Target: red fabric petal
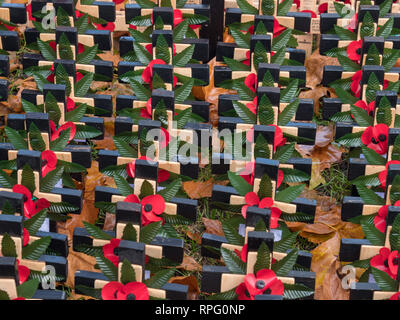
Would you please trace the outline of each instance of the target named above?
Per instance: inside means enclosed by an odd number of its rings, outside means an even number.
[[[79,72],[76,72],[76,82],[78,82],[83,78],[83,74]]]
[[[24,186],[20,184],[16,184],[18,185],[14,185],[12,189],[13,192],[18,193],[25,195],[26,199],[24,200],[26,201],[30,199],[31,201],[32,197],[31,192],[30,193],[29,189]]]
[[[280,127],[276,125],[269,125],[275,127],[274,145],[274,151],[276,151],[276,148],[282,146],[286,144],[286,138],[283,138],[283,133]]]
[[[18,269],[19,283],[20,285],[24,283],[28,278],[30,274],[30,272],[29,268],[26,267],[21,265],[18,265]]]
[[[258,196],[255,192],[248,192],[245,196],[245,201],[247,205],[252,206],[258,206],[260,202],[260,200]]]
[[[273,204],[274,202],[272,198],[266,197],[262,199],[259,205],[259,207],[264,209],[265,208],[270,208]]]
[[[324,2],[326,3],[321,3],[323,4],[319,5],[318,10],[319,14],[326,13],[328,9],[328,2]]]
[[[149,44],[145,46],[145,48],[152,56],[153,54],[153,48],[152,44]]]
[[[41,199],[36,200],[34,204],[35,206],[35,214],[39,212],[44,209],[46,209],[50,207],[50,203],[47,199],[43,198],[39,198]]]
[[[397,300],[398,301],[400,296],[400,292],[399,292],[395,294],[390,297],[390,300]]]
[[[29,244],[30,234],[29,236],[29,231],[25,228],[23,228],[24,238],[24,247],[28,245]]]
[[[67,97],[67,105],[66,103],[67,108],[67,112],[74,110],[76,107],[74,100],[69,97]]]
[[[182,15],[182,11],[178,9],[174,9],[176,10],[173,10],[174,18],[174,28],[176,28],[183,20]]]
[[[166,148],[170,141],[170,135],[168,131],[166,129],[162,128],[161,129],[161,137],[160,146],[159,144],[160,149]]]
[[[132,162],[128,164],[126,168],[128,176],[132,178],[136,177],[135,176],[135,160],[132,161]]]
[[[278,221],[281,214],[281,210],[279,208],[273,207],[269,209],[271,210],[270,224],[270,229],[274,229],[279,227]]]
[[[161,183],[167,181],[170,177],[170,173],[166,170],[161,169],[160,171],[159,169],[158,176],[158,183]]]
[[[245,292],[247,291],[245,283],[241,283],[236,289],[235,292],[238,296],[238,300],[254,300],[254,297],[247,296]]]
[[[95,24],[97,30],[107,30],[111,32],[113,32],[115,28],[115,24],[112,22],[108,22],[108,23],[104,25],[100,24],[99,24],[94,23],[94,26]]]
[[[123,284],[114,281],[106,284],[102,289],[101,295],[103,300],[117,300],[116,296],[118,291],[123,288]]]
[[[351,90],[356,97],[359,98],[361,94],[361,86],[360,84],[362,75],[362,71],[360,70],[353,75],[352,80],[351,86]]]
[[[252,143],[254,139],[254,128],[252,128],[246,133],[246,137],[247,141],[250,141],[248,142]]]
[[[386,224],[386,218],[388,211],[388,205],[385,205],[379,209],[378,215],[374,218],[374,224],[377,229],[381,232],[383,233],[385,232]]]
[[[311,13],[311,18],[317,18],[317,15],[314,11],[310,10],[303,10],[299,12],[307,13]]]
[[[145,284],[144,283],[136,282],[130,282],[132,283],[128,283],[122,288],[117,292],[117,296],[118,300],[126,300],[126,298],[130,295],[128,294],[133,294],[135,296],[135,300],[149,300],[149,295],[148,290]]]
[[[51,41],[48,43],[51,48],[55,51],[56,51],[57,46],[56,41]]]
[[[55,169],[57,164],[57,157],[55,153],[53,151],[49,150],[46,150],[42,152],[42,159],[46,161],[46,164],[43,166],[42,171],[42,177],[44,177],[48,174],[47,173]]]
[[[254,274],[249,274],[245,276],[244,281],[247,291],[249,292],[250,296],[254,297],[254,295],[261,293],[261,290],[257,289],[256,286],[257,279]]]
[[[132,194],[133,195],[129,195],[125,198],[124,202],[139,203],[140,203],[139,199],[136,195]]]
[[[279,169],[278,172],[277,187],[278,188],[279,188],[282,182],[284,177],[284,173],[283,171]]]
[[[247,215],[246,212],[248,207],[249,207],[248,205],[244,205],[241,209],[241,213],[244,218],[246,219]]]
[[[397,278],[398,270],[398,264],[394,264],[394,260],[396,260],[397,263],[398,261],[399,255],[397,250],[394,251],[390,253],[388,260],[389,269],[391,273],[393,276],[392,278],[396,279]]]

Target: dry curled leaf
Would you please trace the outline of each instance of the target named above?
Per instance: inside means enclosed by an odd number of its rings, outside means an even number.
[[[319,49],[316,49],[311,55],[306,58],[305,62],[306,72],[306,76],[307,80],[306,81],[307,87],[314,88],[321,83],[323,75],[323,69],[325,65],[340,65],[337,58],[327,57],[329,56],[323,56],[319,54]]]
[[[179,277],[175,277],[171,278],[169,282],[179,284],[186,285],[189,287],[188,290],[188,300],[198,300],[199,295],[200,291],[197,279],[195,276],[183,276]]]
[[[217,220],[214,220],[206,218],[203,217],[202,220],[206,230],[204,231],[207,233],[222,236],[224,236],[224,231],[223,233],[222,225],[221,221]]]
[[[192,257],[188,256],[184,256],[182,264],[177,267],[179,269],[183,269],[187,271],[193,272],[200,271],[202,270],[202,266]]]
[[[183,186],[184,190],[188,196],[192,199],[198,199],[207,197],[211,197],[213,185],[217,184],[220,185],[227,185],[229,181],[214,181],[212,178],[208,180],[203,182],[201,181],[188,181],[183,183]]]
[[[326,273],[321,287],[315,292],[315,299],[320,300],[349,300],[349,290],[344,290],[342,283],[342,279],[338,275],[338,270],[340,267],[340,262],[336,260],[331,263],[331,264]]]

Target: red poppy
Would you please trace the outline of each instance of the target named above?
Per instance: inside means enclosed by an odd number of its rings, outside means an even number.
[[[26,9],[28,13],[28,17],[30,21],[36,21],[36,19],[34,16],[33,18],[32,11],[31,3],[29,3],[26,7]]]
[[[11,300],[14,300],[12,301],[17,300],[27,300],[23,297],[19,297]]]
[[[298,9],[300,6],[300,0],[294,0],[293,3],[297,5],[296,6]]]
[[[250,66],[251,62],[251,53],[249,49],[246,53],[246,59],[242,61],[243,64],[247,66]]]
[[[395,279],[397,278],[398,268],[398,264],[400,256],[400,255],[397,250],[391,252],[388,248],[384,247],[380,249],[379,254],[371,258],[370,263],[371,266],[387,273],[391,278]]]
[[[26,228],[23,228],[24,238],[24,240],[23,245],[26,246],[29,244],[30,237],[29,232]]]
[[[161,183],[168,180],[170,178],[170,174],[167,170],[159,169],[158,174],[158,183]],[[132,161],[132,162],[127,165],[127,173],[129,177],[134,178],[135,176],[135,160]],[[138,159],[141,160],[152,160],[144,156],[142,156]]]
[[[160,215],[164,212],[165,208],[165,202],[164,198],[160,195],[151,195],[144,198],[140,201],[136,195],[133,194],[126,197],[125,202],[140,203],[142,206],[142,225],[145,226],[151,223],[161,221],[164,223],[164,219]]]
[[[351,90],[356,97],[359,98],[360,98],[361,94],[361,85],[362,71],[360,70],[356,72],[355,73],[352,77]]]
[[[57,161],[57,157],[55,153],[53,151],[49,150],[46,150],[42,152],[42,159],[46,162],[44,166],[42,168],[42,177],[45,177],[47,174],[48,173],[53,170],[56,169]]]
[[[383,155],[387,153],[388,141],[388,137],[389,127],[385,124],[379,124],[373,127],[371,126],[366,129],[362,135],[361,138],[362,143],[371,149],[376,151],[378,154]]]
[[[379,173],[378,177],[381,184],[381,186],[384,190],[386,188],[386,184],[387,172],[389,165],[394,164],[400,164],[400,161],[394,160],[387,162],[385,166],[385,170]]]
[[[145,284],[140,282],[131,282],[124,285],[118,282],[110,282],[103,287],[101,292],[103,300],[149,300],[149,295],[148,290]]]
[[[118,267],[119,258],[118,257],[115,253],[115,248],[116,250],[119,246],[121,240],[119,239],[111,239],[109,244],[103,246],[102,250],[103,250],[104,257],[109,260],[117,267]]]
[[[274,38],[278,36],[284,31],[286,30],[286,28],[280,25],[277,19],[275,17],[274,21],[273,34],[273,38]]]
[[[246,218],[246,211],[249,206],[255,206],[261,208],[269,208],[271,212],[270,223],[270,229],[274,229],[278,227],[278,220],[281,214],[281,210],[279,208],[273,207],[274,202],[272,198],[264,197],[261,201],[255,192],[250,192],[245,195],[245,199],[246,205],[243,206],[241,212],[243,217]]]
[[[386,90],[390,83],[388,80],[384,80],[383,85],[383,90]]]
[[[24,186],[19,184],[13,186],[12,191],[16,193],[19,193],[25,195],[24,206],[24,213],[25,217],[29,219],[42,210],[46,208],[49,208],[50,204],[50,203],[47,199],[43,198],[38,199],[34,202],[32,198],[31,192]]]
[[[318,13],[320,14],[325,13],[328,11],[328,2],[324,2],[326,3],[321,3],[323,4],[319,5],[318,9]]]
[[[386,206],[383,206],[379,209],[378,214],[374,219],[374,224],[377,229],[383,233],[385,232],[386,226],[386,218],[388,213],[388,209],[389,205],[384,205]],[[394,204],[394,206],[400,206],[400,200]]]
[[[239,258],[245,263],[247,262],[247,244],[246,244],[242,247],[241,251],[240,251],[236,249],[234,251]]]
[[[347,50],[347,57],[353,61],[357,62],[358,64],[360,63],[361,55],[362,44],[362,40],[357,40],[359,41],[353,41],[348,45]]]
[[[129,25],[128,29],[130,29],[137,30],[137,26],[130,24]]]
[[[17,266],[18,270],[19,282],[20,285],[24,283],[28,278],[30,274],[30,270],[26,266],[20,265],[18,258],[17,260]]]
[[[246,105],[248,108],[252,113],[257,114],[257,97],[255,97],[251,103],[246,104]]]
[[[397,293],[391,296],[390,299],[391,300],[400,300],[400,292],[397,292]]]
[[[111,32],[113,32],[115,28],[115,24],[113,22],[109,22],[106,24],[98,24],[94,23],[94,26],[95,24],[97,30],[107,30]]]
[[[358,100],[354,105],[366,111],[371,116],[375,115],[374,114],[375,108],[375,101],[370,102],[367,106],[367,103],[365,101],[361,100]],[[354,119],[353,115],[352,116]]]
[[[154,59],[156,60],[152,60],[149,64],[144,70],[142,76],[142,78],[145,83],[149,83],[152,81],[153,73],[153,66],[156,64],[164,65],[166,64],[163,60],[159,59]]]
[[[299,12],[307,13],[311,13],[311,18],[317,18],[317,15],[314,11],[310,10],[303,10]]]
[[[283,181],[284,177],[284,172],[280,169],[278,169],[277,185],[277,187],[278,189]]]
[[[124,0],[113,0],[113,2],[117,5],[122,3],[126,1]]]
[[[16,26],[12,26],[5,24],[7,23],[1,22],[0,23],[2,25],[10,31],[14,31],[12,30],[16,29]]]
[[[257,79],[257,78],[256,74],[252,73],[245,78],[244,83],[253,93],[256,93]]]
[[[69,128],[71,129],[70,134],[69,142],[75,137],[76,131],[76,127],[75,123],[71,122],[67,122],[65,123],[57,129],[56,128],[54,123],[51,119],[50,124],[50,128],[52,133],[51,136],[51,141],[53,141],[57,139],[60,135],[62,131],[66,130]]]
[[[235,291],[238,296],[238,300],[254,300],[255,295],[269,294],[274,295],[283,295],[284,289],[283,283],[277,277],[273,270],[264,269],[257,272],[257,275],[251,274],[246,275],[243,283],[238,286]]]

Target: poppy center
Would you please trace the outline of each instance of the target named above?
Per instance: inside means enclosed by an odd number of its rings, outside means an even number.
[[[374,144],[378,144],[378,140],[377,142],[374,137],[372,137],[371,142]]]
[[[262,280],[258,280],[256,283],[256,288],[261,290],[264,289],[265,285],[265,282]]]
[[[386,141],[386,135],[382,134],[380,134],[378,138],[379,140],[379,141],[383,142]]]
[[[128,294],[126,300],[136,300],[136,296],[135,295],[131,293],[132,294]]]
[[[357,55],[361,55],[361,48],[358,48],[356,51]]]
[[[146,204],[144,208],[145,212],[149,212],[152,211],[152,205],[150,204]]]

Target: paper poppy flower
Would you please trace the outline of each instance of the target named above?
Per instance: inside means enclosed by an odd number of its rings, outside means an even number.
[[[18,259],[17,260],[17,267],[18,271],[19,283],[20,285],[24,283],[29,278],[30,272],[29,268],[25,267],[27,266],[20,265],[20,263]]]
[[[158,183],[160,183],[164,182],[168,180],[170,176],[170,174],[167,170],[159,169],[158,174]],[[126,169],[129,177],[134,178],[135,176],[135,160],[132,161],[132,162],[128,164]],[[153,161],[145,156],[142,156],[138,159],[141,160],[142,160]]]
[[[24,195],[24,216],[29,219],[42,210],[46,208],[49,208],[50,204],[50,203],[47,199],[43,198],[38,199],[34,202],[32,198],[31,192],[24,186],[19,184],[13,186],[12,191],[16,193],[19,193]]]
[[[134,282],[128,283],[124,285],[121,283],[113,281],[114,282],[110,282],[103,287],[101,293],[103,300],[149,300],[149,295],[148,290],[145,284],[138,282]]]
[[[286,30],[286,28],[280,25],[277,19],[275,17],[274,20],[273,34],[273,38],[274,38],[278,36],[284,31]]]
[[[360,63],[362,46],[362,40],[358,40],[360,41],[352,41],[348,46],[346,51],[347,53],[347,57],[353,61],[359,63]]]
[[[102,250],[103,250],[104,257],[109,260],[117,267],[118,267],[119,258],[118,257],[115,252],[119,245],[121,240],[119,239],[111,239],[109,244],[103,246]]]
[[[75,137],[76,131],[76,127],[75,123],[71,122],[67,122],[65,123],[57,129],[56,128],[54,123],[51,119],[50,124],[50,128],[52,133],[51,136],[51,141],[53,141],[57,139],[63,131],[68,129],[69,127],[70,129],[70,137],[68,142],[70,142]]]
[[[358,100],[354,105],[364,110],[368,113],[368,115],[372,117],[374,116],[375,106],[375,101],[370,102],[367,106],[367,104],[365,101],[361,100]],[[351,115],[354,120],[354,117],[352,113]]]
[[[293,2],[296,6],[298,9],[300,6],[300,0],[294,0]]]
[[[358,98],[360,98],[361,94],[361,86],[362,72],[363,71],[359,70],[352,76],[352,81],[351,86],[350,88],[353,94]]]
[[[159,216],[164,212],[165,208],[165,202],[164,198],[160,195],[151,195],[144,198],[140,201],[137,196],[132,194],[126,197],[124,201],[127,202],[140,203],[142,206],[142,225],[145,226],[151,223],[160,221],[164,222],[163,218]]]
[[[160,149],[166,148],[168,145],[170,141],[170,135],[168,131],[166,129],[162,128],[161,129],[161,135],[159,143]]]
[[[320,14],[325,13],[328,11],[328,2],[324,2],[326,3],[321,3],[323,4],[319,5],[318,9],[318,13]]]
[[[256,276],[252,274],[245,275],[244,282],[237,287],[235,291],[238,296],[238,300],[254,300],[254,296],[259,295],[267,294],[274,295],[283,295],[284,287],[282,281],[277,278],[273,270],[264,269],[257,272]]]
[[[166,64],[163,60],[159,59],[154,59],[156,60],[152,60],[149,64],[144,70],[142,74],[142,78],[145,83],[149,83],[152,81],[153,73],[153,66],[156,64],[164,65]]]
[[[281,210],[279,208],[273,207],[272,207],[274,203],[273,199],[268,197],[263,198],[260,202],[260,200],[258,196],[255,192],[250,192],[245,195],[245,199],[246,205],[243,206],[241,212],[243,217],[246,218],[246,212],[247,208],[251,206],[255,206],[263,209],[266,208],[270,209],[271,213],[270,220],[270,228],[273,229],[278,227],[278,220],[281,214]]]
[[[253,93],[256,93],[257,79],[257,78],[256,74],[252,73],[245,78],[244,83]]]
[[[389,165],[394,164],[400,164],[400,161],[394,160],[387,162],[385,166],[385,170],[379,173],[378,177],[381,184],[380,186],[384,189],[386,188],[386,184],[387,172]]]
[[[56,169],[57,161],[57,157],[55,153],[53,151],[49,150],[46,150],[42,152],[42,158],[45,163],[44,164],[42,168],[42,177],[45,177],[47,174],[48,173],[53,170]]]
[[[397,279],[399,258],[400,256],[397,250],[391,252],[388,248],[384,247],[380,249],[379,254],[371,258],[370,263],[371,266],[387,273],[391,278],[396,279],[396,277]]]
[[[94,23],[94,26],[95,24],[97,30],[107,30],[111,32],[113,32],[115,28],[115,24],[113,22],[109,22],[105,24],[98,24]]]
[[[69,97],[67,97],[66,102],[67,112],[69,112],[77,108],[76,104],[75,104],[74,100]]]
[[[362,135],[361,138],[362,143],[371,149],[377,152],[378,154],[383,155],[387,153],[388,141],[388,137],[389,127],[385,124],[379,124],[373,127],[371,126],[366,129]]]
[[[386,206],[383,206],[379,209],[378,214],[374,219],[374,224],[377,229],[383,233],[385,232],[386,226],[386,218],[388,213],[388,209],[389,205],[384,205]],[[400,200],[394,204],[394,206],[400,206]]]
[[[245,263],[247,262],[247,244],[245,244],[240,251],[237,249],[234,250],[234,251],[239,258]]]
[[[251,103],[246,104],[247,107],[252,113],[257,114],[257,97],[255,97]]]
[[[249,49],[246,53],[246,59],[242,61],[243,64],[247,66],[250,66],[251,62],[251,53]]]

